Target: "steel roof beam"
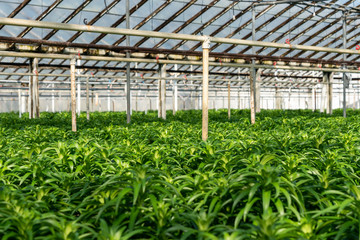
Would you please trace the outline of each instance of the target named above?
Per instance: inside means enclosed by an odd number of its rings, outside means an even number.
[[[68,16],[61,22],[64,24],[65,24],[69,22],[71,20],[79,13],[89,4],[93,1],[91,0],[86,0]],[[43,39],[46,40],[50,39],[51,37],[55,35],[58,30],[61,30],[59,29],[53,29],[51,32],[46,35]]]
[[[54,4],[52,4],[43,12],[35,19],[39,21],[40,21],[44,19],[47,15],[57,7],[63,0],[57,0],[52,3]],[[17,36],[20,38],[24,36],[30,31],[31,31],[31,29],[33,28],[29,27],[25,29]]]
[[[169,0],[165,2],[149,15],[133,28],[131,29],[139,29],[149,21],[160,12],[170,4],[173,0]],[[115,43],[111,44],[116,46],[118,45],[126,39],[125,35],[124,37],[119,38]],[[136,47],[136,44],[135,45]]]
[[[208,4],[204,7],[198,12],[189,19],[185,22],[187,23],[191,23],[192,22],[206,12],[213,6],[218,2],[221,0],[215,0]],[[188,24],[183,24],[172,32],[173,33],[178,33],[185,28]],[[154,46],[154,48],[158,48],[164,44],[164,43],[168,41],[168,39],[164,39],[162,40]]]
[[[320,24],[320,23],[324,21],[328,18],[337,13],[337,11],[333,11],[328,14],[322,19],[316,22],[302,31],[302,32],[291,38],[290,41],[294,41],[305,34],[305,33],[309,31]],[[323,8],[316,11],[315,14],[318,14],[325,10]],[[279,50],[277,49],[276,49],[269,53],[269,54],[273,55],[274,54]],[[308,36],[307,40],[301,42],[304,43],[308,41],[311,36],[312,39],[315,35],[312,35],[309,37]],[[292,51],[287,51],[281,56],[285,56],[291,52]],[[291,30],[285,33],[284,36],[291,33]],[[309,20],[314,16],[311,15],[306,19]],[[347,4],[349,4],[354,1],[352,0],[351,0],[346,3]],[[319,31],[315,34],[318,34],[324,31],[324,29],[322,29],[321,32]],[[296,28],[301,27],[296,25]],[[333,22],[334,25],[336,22],[337,21],[336,19],[335,23]],[[278,39],[279,40],[282,38]]]
[[[102,17],[110,10],[117,5],[120,1],[121,0],[115,0],[108,5],[106,5],[105,9],[104,9],[100,12],[92,19],[86,24],[88,25],[93,25],[95,23]],[[72,42],[82,34],[83,32],[80,31],[75,34],[69,39],[66,41],[71,42]]]
[[[222,16],[234,7],[237,3],[232,3],[227,7],[217,14],[207,22],[200,27],[195,31],[191,34],[194,35],[196,35],[200,33],[207,27],[211,25],[211,24]],[[216,30],[216,31],[212,33],[212,37],[213,36],[229,25],[236,20],[232,19],[228,21],[228,22],[221,26],[222,27]],[[251,8],[249,7],[244,10],[243,10],[238,14],[235,17],[235,19],[237,19],[247,12],[247,10]],[[175,46],[171,49],[176,49],[185,44],[187,42],[184,40],[180,42]],[[201,44],[197,44],[196,46],[198,46],[196,48],[200,47]]]

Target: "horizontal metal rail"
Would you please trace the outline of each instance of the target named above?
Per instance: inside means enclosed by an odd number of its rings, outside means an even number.
[[[75,31],[98,33],[122,35],[126,35],[135,36],[156,38],[169,39],[183,40],[205,42],[203,41],[209,40],[213,43],[230,44],[252,46],[283,49],[290,49],[307,51],[324,52],[346,54],[360,55],[359,51],[348,49],[343,49],[313,46],[297,45],[258,41],[250,40],[236,39],[194,35],[186,34],[172,33],[149,31],[129,29],[116,28],[95,26],[87,25],[71,24],[51,22],[9,18],[0,18],[0,25],[7,25],[40,28]]]

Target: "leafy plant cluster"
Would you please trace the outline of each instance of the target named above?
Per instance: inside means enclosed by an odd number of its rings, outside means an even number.
[[[249,124],[249,110],[232,110],[232,121],[227,120],[227,111],[210,111],[209,140],[205,142],[201,141],[201,111],[182,111],[164,121],[157,119],[157,112],[134,113],[131,124],[127,126],[125,113],[92,113],[90,123],[83,114],[78,120],[78,133],[71,132],[71,113],[42,113],[41,119],[28,120],[25,115],[20,120],[15,113],[0,114],[0,239],[227,239],[358,239],[360,220],[359,156],[360,150],[360,116],[358,111],[350,111],[345,120],[338,111],[332,117],[309,111],[261,111],[254,126]]]

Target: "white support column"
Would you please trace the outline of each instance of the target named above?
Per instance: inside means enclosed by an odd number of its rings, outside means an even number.
[[[162,108],[161,103],[161,89],[162,91],[161,86],[161,67],[159,64],[158,75],[159,78],[158,83],[158,87],[157,102],[157,106],[158,118],[161,118],[162,114],[161,113]]]
[[[81,86],[80,77],[78,77],[77,88],[77,113],[79,117],[81,113]]]
[[[70,66],[71,84],[71,103],[72,121],[72,131],[75,132],[77,131],[76,118],[76,83],[75,70],[75,66],[76,60],[74,59],[73,58],[70,62]]]
[[[107,92],[108,97],[107,98],[108,102],[107,100],[108,104],[107,103],[108,106],[108,112],[111,112],[111,102],[110,93],[110,89],[108,89]]]
[[[320,112],[323,113],[325,110],[325,106],[327,102],[326,96],[327,96],[328,79],[329,75],[327,72],[323,72],[323,76],[322,80],[321,91],[320,108]]]
[[[292,91],[291,87],[289,87],[288,100],[288,109],[291,109],[292,105],[291,107],[291,99]]]
[[[255,84],[256,76],[255,69],[256,68],[252,67],[250,69],[250,102],[251,120],[251,124],[255,124],[256,115],[255,110]]]
[[[33,118],[39,118],[40,116],[40,108],[39,103],[40,105],[39,96],[39,86],[38,67],[38,59],[36,58],[34,58],[32,62],[33,78]]]
[[[58,95],[59,93],[59,102],[61,103],[62,102],[62,98],[61,91],[59,91]],[[61,113],[62,112],[61,105],[59,107],[59,112]]]
[[[52,111],[54,114],[55,110],[55,84],[52,84],[52,89],[53,87],[52,92]]]
[[[177,110],[178,112],[178,91],[177,80],[173,80],[173,114],[175,117]],[[174,70],[177,71],[178,69],[178,67],[176,63],[174,66]],[[178,74],[176,72],[175,76],[176,78]]]
[[[326,73],[328,74],[327,91],[327,105],[326,112],[331,115],[333,110],[332,102],[333,94],[333,79],[334,73]]]
[[[160,117],[164,119],[166,119],[166,79],[165,81],[166,75],[166,64],[162,64],[164,65],[160,65],[160,71],[159,90],[159,103]]]
[[[86,80],[86,107],[87,121],[91,120],[90,119],[90,109],[89,94],[89,77],[87,77]]]
[[[259,69],[256,70],[256,74],[255,91],[255,101],[256,113],[259,113],[261,110],[261,93],[260,95],[261,89],[260,85],[261,83],[261,70]]]
[[[33,104],[34,106],[33,97],[33,77],[31,76],[29,76],[29,81],[28,98],[28,105],[29,119],[32,119],[34,115],[33,112]],[[33,58],[29,59],[29,73],[32,73],[33,71]]]
[[[130,123],[131,121],[132,108],[131,107],[131,89],[130,66],[130,62],[127,62],[126,65],[126,105],[127,119],[127,123]],[[130,0],[126,0],[125,8],[126,10],[126,29],[130,30]],[[130,46],[130,36],[128,35],[126,35],[126,46]],[[130,53],[128,50],[126,53],[126,58],[131,58]]]
[[[356,94],[354,86],[353,88],[353,110],[357,109],[356,108]]]
[[[18,91],[18,104],[19,114],[19,118],[23,117],[22,116],[22,93],[20,89]]]
[[[230,107],[231,102],[230,93],[231,95],[230,89],[231,91],[231,84],[229,80],[228,87],[228,118],[230,121],[231,115],[231,105]]]
[[[210,41],[208,38],[203,42],[202,46],[203,54],[203,81],[202,88],[203,86],[202,99],[203,101],[202,106],[202,140],[205,141],[208,139],[208,97],[209,77],[209,55]]]
[[[281,109],[281,105],[282,99],[281,92],[280,92],[278,87],[276,87],[275,92],[275,107],[278,111],[279,110]]]
[[[312,88],[312,111],[315,112],[316,108],[316,89],[314,85]]]

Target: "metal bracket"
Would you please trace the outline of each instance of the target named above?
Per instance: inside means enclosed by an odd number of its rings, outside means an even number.
[[[211,40],[210,42],[210,37],[209,36],[205,36],[204,39],[202,46],[203,49],[209,49],[210,48]]]

